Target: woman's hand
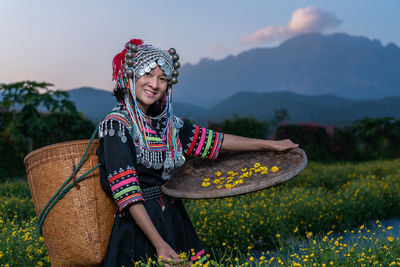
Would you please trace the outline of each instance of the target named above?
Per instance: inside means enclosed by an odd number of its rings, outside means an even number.
[[[161,256],[161,261],[165,262],[165,266],[169,266],[175,263],[179,263],[180,261],[177,254],[165,241],[160,235],[151,220],[147,212],[142,203],[139,202],[134,204],[129,207],[129,211],[131,215],[141,229],[146,235],[152,244],[156,249],[158,256]],[[171,259],[171,262],[167,261]]]
[[[295,148],[296,148],[300,145],[294,143],[289,139],[286,139],[282,140],[264,140],[269,142],[266,145],[266,149],[279,152],[289,150]]]
[[[180,263],[181,260],[178,258],[178,254],[165,242],[162,242],[161,244],[156,247],[157,254],[159,261],[161,261],[166,264],[164,265],[167,266],[173,265],[179,263]]]
[[[251,138],[244,137],[228,134],[224,134],[224,138],[222,146],[222,149],[226,150],[237,151],[258,151],[262,150],[277,151],[285,151],[294,148],[298,147],[300,145],[293,143],[290,139],[278,140],[267,140]]]

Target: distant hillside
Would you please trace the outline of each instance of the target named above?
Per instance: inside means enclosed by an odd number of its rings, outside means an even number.
[[[187,64],[183,65],[175,93],[175,99],[179,102],[183,102],[200,105],[208,108],[238,92],[245,91],[259,92],[288,91],[309,95],[331,94],[353,99],[375,99],[390,96],[400,96],[400,48],[393,43],[383,46],[379,40],[373,40],[363,37],[356,37],[345,34],[322,35],[315,33],[296,36],[286,41],[274,48],[260,48],[247,51],[235,56],[229,56],[222,60],[203,59],[196,65]]]
[[[83,88],[73,89],[68,91],[70,100],[76,104],[78,110],[83,112],[87,117],[93,121],[97,122],[101,121],[104,116],[109,112],[116,103],[115,98],[110,91],[101,90],[89,87],[81,87]]]
[[[312,122],[321,124],[342,126],[351,122],[365,117],[376,118],[390,116],[396,118],[400,118],[400,97],[388,97],[376,100],[352,100],[332,95],[308,96],[287,92],[256,93],[246,92],[240,92],[219,103],[197,120],[204,122],[211,120],[218,121],[235,116],[251,116],[260,120],[270,120],[273,116],[275,111],[281,108],[285,108],[289,114],[291,123],[306,122]]]
[[[219,121],[236,116],[251,116],[258,119],[267,121],[271,119],[275,111],[281,108],[285,108],[289,114],[291,123],[306,122],[312,122],[329,125],[336,125],[341,126],[366,116],[372,118],[391,116],[395,118],[400,118],[400,97],[388,97],[376,100],[353,100],[331,95],[311,96],[307,96],[289,92],[254,93],[252,92],[240,92],[222,101],[210,109],[206,109],[193,105],[181,103],[174,103],[174,112],[177,116],[189,118],[196,122],[204,125],[209,121]],[[86,87],[69,91],[71,100],[76,103],[78,109],[88,116],[92,121],[100,121],[112,108],[117,103],[110,92]]]
[[[75,103],[79,111],[82,111],[87,117],[93,121],[98,122],[114,107],[117,103],[115,98],[110,91],[106,91],[89,87],[81,87],[83,88],[73,89],[68,91],[69,95],[69,99]],[[205,113],[205,109],[200,108],[193,105],[181,103],[174,103],[174,114],[184,117],[189,117],[196,118]]]

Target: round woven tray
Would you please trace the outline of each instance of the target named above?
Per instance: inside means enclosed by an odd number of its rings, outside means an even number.
[[[47,216],[43,223],[42,232],[52,266],[96,266],[104,259],[113,222],[113,214],[115,210],[115,204],[101,188],[98,167],[84,179],[75,186],[61,199],[57,202]],[[29,184],[36,212],[38,216],[53,195],[72,173],[73,166],[78,164],[90,140],[80,140],[78,141],[64,142],[44,147],[34,151],[27,155],[24,160]],[[98,159],[95,153],[99,141],[94,140],[84,163],[76,175],[77,178],[98,164]]]
[[[307,163],[307,157],[305,153],[302,149],[297,148],[286,152],[255,152],[221,153],[216,161],[198,159],[200,158],[189,161],[175,172],[172,176],[161,188],[164,193],[173,197],[193,199],[198,199],[219,198],[233,196],[261,190],[284,182],[292,178],[304,169]],[[227,178],[227,172],[232,171],[238,173],[235,179],[246,171],[241,170],[247,167],[247,173],[256,163],[269,168],[268,174],[254,173],[248,178],[242,178],[243,183],[235,185],[233,188],[227,189],[223,186],[217,188],[218,184],[214,184],[213,181],[222,177]],[[203,186],[203,180],[208,178],[209,186]],[[277,166],[279,170],[274,172],[270,169],[274,166]],[[219,171],[223,174],[219,177],[215,173]]]

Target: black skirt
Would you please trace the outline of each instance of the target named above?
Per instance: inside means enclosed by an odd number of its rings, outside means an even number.
[[[168,197],[164,195],[161,197],[145,201],[144,206],[148,213],[155,227],[163,239],[179,254],[183,252],[195,259],[205,254],[201,243],[197,235],[181,200]],[[134,263],[138,261],[147,262],[147,258],[157,259],[156,250],[142,230],[139,227],[128,212],[121,212],[117,211],[109,242],[108,248],[104,262],[104,266],[114,267],[119,266],[134,266]]]

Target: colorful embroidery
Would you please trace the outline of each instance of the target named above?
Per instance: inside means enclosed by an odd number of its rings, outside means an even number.
[[[129,122],[125,116],[122,113],[118,112],[112,112],[106,116],[104,120],[105,121],[114,120],[121,123],[122,124],[127,128],[130,129],[131,127],[130,123]]]
[[[108,135],[113,137],[116,133],[121,140],[121,142],[125,143],[127,142],[127,138],[125,133],[126,129],[132,136],[132,126],[130,122],[127,118],[127,113],[126,115],[124,111],[120,111],[113,109],[113,111],[105,117],[103,121],[99,124],[99,138],[102,138]],[[118,122],[118,126],[112,122]]]
[[[141,191],[137,177],[136,171],[130,167],[127,167],[127,170],[123,170],[122,167],[118,172],[114,170],[114,173],[108,175],[108,178],[113,196],[114,199],[118,206],[120,211],[121,211],[128,205],[135,202],[139,201],[143,201],[143,199]]]
[[[194,136],[190,138],[191,143],[186,153],[188,155],[197,156],[201,156],[201,158],[216,159],[223,142],[223,133],[216,132],[205,128],[201,128],[198,126],[193,126],[192,132]]]

